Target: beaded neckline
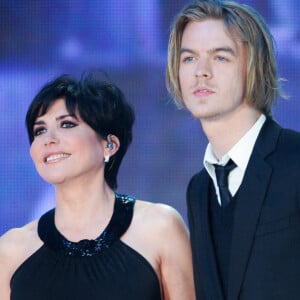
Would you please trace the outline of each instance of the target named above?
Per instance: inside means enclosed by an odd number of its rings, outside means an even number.
[[[40,218],[38,226],[38,234],[42,241],[53,250],[60,251],[69,256],[75,256],[79,257],[92,256],[99,253],[105,249],[109,248],[115,240],[119,239],[127,230],[132,220],[134,203],[135,203],[135,198],[131,196],[115,193],[115,201],[113,214],[108,224],[100,236],[93,240],[82,240],[78,242],[72,242],[68,240],[56,229],[54,220],[55,208],[49,211]]]

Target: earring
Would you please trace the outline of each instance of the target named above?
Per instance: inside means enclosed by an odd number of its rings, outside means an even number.
[[[113,150],[113,143],[108,143],[106,147],[107,149],[112,150]]]
[[[110,150],[114,149],[113,148],[113,143],[111,138],[111,134],[110,133],[107,137],[107,138],[108,143],[106,147],[107,148]]]
[[[104,162],[107,163],[108,163],[110,158],[109,155],[104,155]]]

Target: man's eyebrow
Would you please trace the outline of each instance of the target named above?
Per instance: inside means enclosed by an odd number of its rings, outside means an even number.
[[[209,54],[213,54],[219,52],[226,52],[232,55],[232,56],[236,56],[236,54],[234,50],[230,47],[224,46],[226,47],[221,47],[213,48],[208,51]]]
[[[187,53],[196,54],[196,52],[190,49],[186,48],[181,48],[179,54],[180,55],[187,52]]]
[[[236,52],[230,47],[226,46],[221,46],[223,47],[218,47],[210,49],[207,51],[209,54],[213,54],[219,52],[226,52],[232,55],[232,56],[236,56]],[[181,48],[179,54],[187,53],[196,54],[196,51],[193,50],[188,48]]]

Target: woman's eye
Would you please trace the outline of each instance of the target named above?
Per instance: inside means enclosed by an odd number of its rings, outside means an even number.
[[[69,122],[64,121],[66,122],[62,122],[61,127],[64,128],[72,128],[77,126],[78,125],[73,122],[67,121]]]
[[[37,128],[33,130],[34,136],[38,136],[46,132],[46,128],[40,127],[42,128]]]

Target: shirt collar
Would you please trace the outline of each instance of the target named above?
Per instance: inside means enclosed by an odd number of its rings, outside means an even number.
[[[211,144],[209,143],[206,148],[203,164],[210,176],[213,177],[215,176],[213,164],[217,163],[223,165],[227,163],[229,159],[232,159],[239,168],[244,172],[245,172],[251,154],[256,140],[261,129],[266,119],[266,116],[262,114],[259,118],[247,133],[231,148],[229,152],[222,157],[219,162],[214,153]]]

